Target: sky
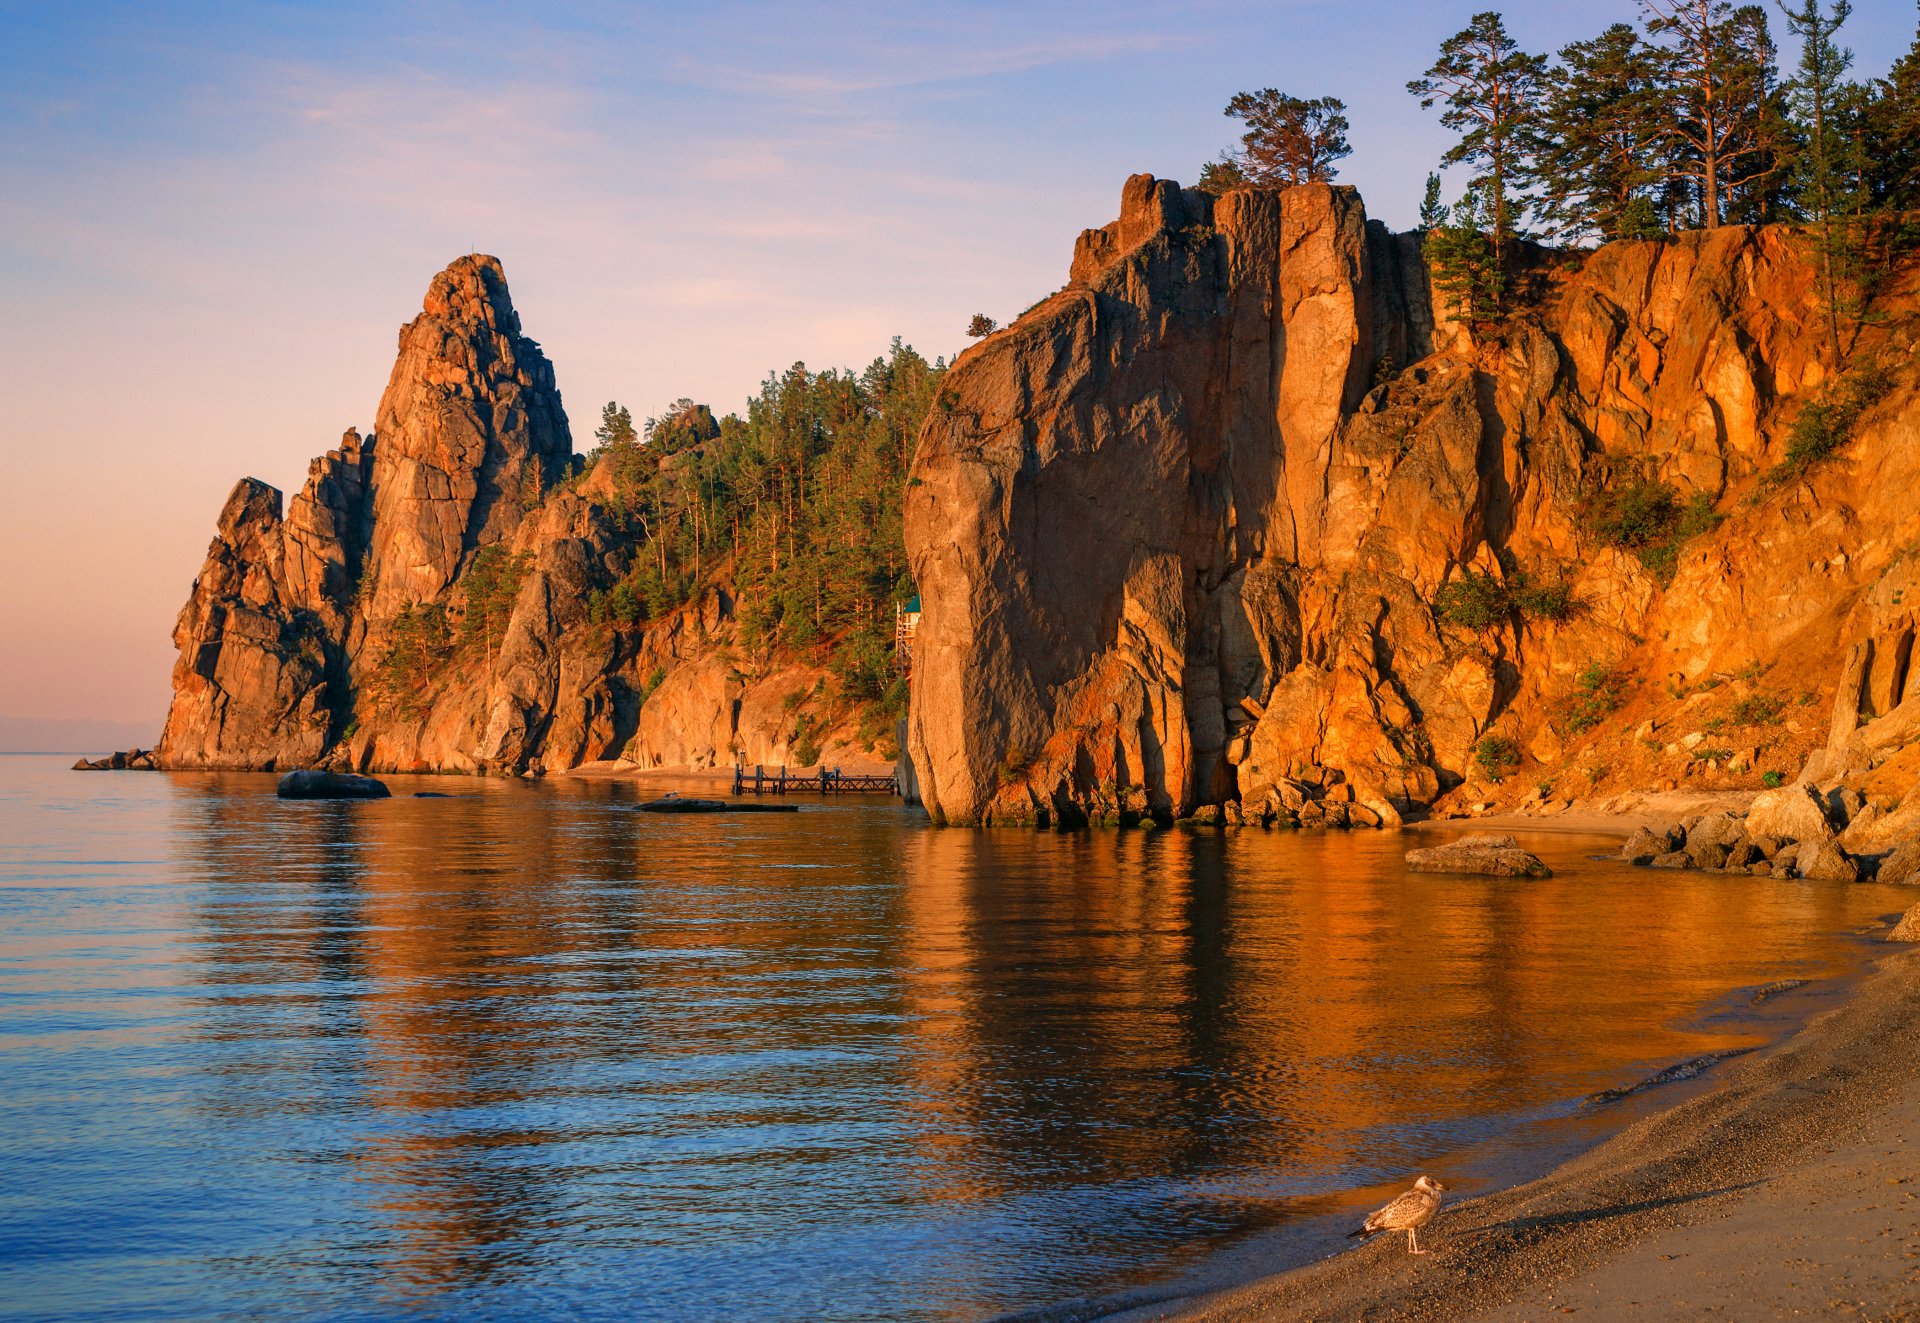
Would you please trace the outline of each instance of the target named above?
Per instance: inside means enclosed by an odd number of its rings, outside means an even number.
[[[91,748],[156,740],[169,693],[171,630],[234,481],[255,475],[291,494],[347,426],[369,427],[397,342],[435,272],[469,250],[501,257],[525,328],[552,358],[580,451],[609,399],[645,417],[681,395],[737,410],[771,370],[865,365],[897,334],[929,356],[955,354],[974,311],[1005,321],[1065,282],[1074,236],[1115,217],[1122,182],[1140,170],[1188,182],[1236,136],[1221,110],[1233,92],[1267,86],[1347,101],[1353,153],[1340,167],[1376,217],[1405,229],[1448,136],[1403,88],[1484,0],[1259,0],[1062,3],[440,3],[0,3],[0,356],[9,376],[0,424],[0,748]],[[1504,7],[1509,28],[1527,49],[1551,50],[1635,15],[1633,0],[1524,0]],[[1913,40],[1915,9],[1903,0],[1861,0],[1844,35],[1864,75],[1880,74]]]

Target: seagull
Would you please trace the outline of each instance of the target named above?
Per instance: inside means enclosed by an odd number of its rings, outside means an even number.
[[[1350,1233],[1348,1238],[1367,1237],[1382,1231],[1406,1231],[1409,1238],[1409,1253],[1419,1255],[1432,1252],[1417,1247],[1417,1230],[1432,1221],[1439,1209],[1446,1186],[1422,1174],[1412,1188],[1370,1215],[1361,1228]]]

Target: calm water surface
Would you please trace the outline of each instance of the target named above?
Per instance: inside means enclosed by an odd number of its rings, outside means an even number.
[[[1562,872],[1547,883],[1409,876],[1395,834],[1048,834],[930,830],[897,806],[808,802],[800,815],[731,819],[640,816],[625,786],[394,777],[398,798],[378,803],[280,803],[262,775],[69,774],[59,758],[0,757],[0,1315],[17,1318],[330,1318],[967,1319],[1162,1280],[1349,1192],[1532,1130],[1602,1125],[1579,1099],[1698,1052],[1759,1042],[1780,1029],[1730,990],[1857,968],[1860,927],[1906,903],[1884,888],[1649,874],[1585,860],[1603,841],[1546,835],[1533,842]]]

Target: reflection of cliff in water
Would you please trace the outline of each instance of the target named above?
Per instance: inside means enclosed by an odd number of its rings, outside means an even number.
[[[696,1318],[786,1300],[798,1261],[865,1278],[870,1306],[915,1299],[930,1318],[989,1312],[1159,1272],[1218,1239],[1418,1165],[1659,1062],[1754,1040],[1747,1022],[1709,1033],[1676,1029],[1724,987],[1821,969],[1815,933],[1847,929],[1863,890],[1702,878],[1662,889],[1562,845],[1546,883],[1408,876],[1394,835],[935,832],[900,810],[825,804],[788,819],[678,820],[631,814],[625,787],[439,780],[457,798],[287,805],[262,793],[263,781],[183,781],[174,814],[189,880],[209,1124],[259,1127],[276,1170],[333,1191],[313,1261],[363,1263],[364,1285],[411,1296],[498,1290],[567,1273],[643,1272]]]

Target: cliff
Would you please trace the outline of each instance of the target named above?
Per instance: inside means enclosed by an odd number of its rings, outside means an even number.
[[[924,802],[938,821],[1074,822],[1143,813],[1373,824],[1437,805],[1585,799],[1625,787],[1750,787],[1796,776],[1817,750],[1815,774],[1866,776],[1913,723],[1908,708],[1871,751],[1855,731],[1905,700],[1915,609],[1915,318],[1911,280],[1896,279],[1850,357],[1876,374],[1872,392],[1838,376],[1823,337],[1807,240],[1786,229],[1734,227],[1538,260],[1532,298],[1493,333],[1470,337],[1430,292],[1416,240],[1368,223],[1352,190],[1322,186],[1211,196],[1142,175],[1127,181],[1119,221],[1080,237],[1067,286],[957,360],[921,437],[906,498],[906,538],[923,605],[908,741]],[[1803,464],[1791,438],[1797,419],[1851,391],[1860,407],[1832,457]],[[1912,787],[1903,779],[1879,791],[1889,813]]]
[[[620,516],[619,485],[605,458],[591,469],[576,455],[551,363],[521,329],[499,261],[478,254],[459,259],[432,281],[420,315],[401,329],[395,365],[368,437],[349,430],[338,447],[313,461],[306,484],[282,513],[282,493],[255,479],[242,480],[224,506],[207,560],[177,621],[174,696],[155,758],[163,767],[279,768],[321,764],[367,770],[529,771],[621,758],[645,767],[799,762],[797,751],[859,757],[860,711],[833,700],[825,666],[812,652],[747,647],[734,618],[734,596],[724,575],[709,575],[689,602],[636,625],[594,619],[590,603],[628,572],[639,546]]]

